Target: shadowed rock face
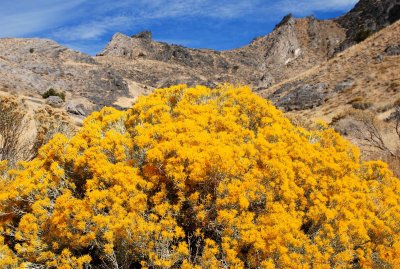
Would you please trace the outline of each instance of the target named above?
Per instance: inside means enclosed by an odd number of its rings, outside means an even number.
[[[400,0],[361,0],[349,13],[337,19],[337,21],[343,28],[347,29],[347,38],[337,50],[341,51],[363,40],[363,37],[367,37],[373,33],[376,32],[400,19]]]
[[[323,83],[317,83],[319,84],[311,85],[307,84],[299,86],[293,90],[287,92],[288,89],[282,88],[270,95],[269,99],[273,100],[277,106],[285,111],[293,111],[309,109],[320,106],[324,103],[327,95],[325,91],[327,89],[327,85]]]
[[[393,6],[393,7],[389,9],[388,19],[390,23],[393,23],[400,19],[400,3],[397,4]]]
[[[397,44],[393,45],[389,45],[385,50],[386,55],[391,56],[399,56],[400,54],[400,44]]]
[[[147,30],[143,31],[137,34],[132,36],[132,38],[139,38],[143,39],[152,40],[152,32]]]
[[[379,119],[387,119],[400,99],[400,34],[400,20],[378,32],[365,41],[358,44],[333,57],[324,63],[294,77],[259,92],[260,95],[271,100],[285,111],[292,111],[293,115],[301,115],[308,119],[323,119],[328,122],[347,113],[352,109],[367,110],[372,113],[376,114]]]

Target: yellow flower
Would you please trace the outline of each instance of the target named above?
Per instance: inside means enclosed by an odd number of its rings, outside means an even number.
[[[71,140],[59,134],[41,149],[37,158],[9,171],[6,162],[0,162],[0,268],[94,268],[99,264],[108,268],[136,266],[140,263],[143,268],[257,268],[396,268],[400,261],[400,183],[383,162],[360,162],[357,149],[323,123],[317,130],[310,131],[293,126],[271,103],[252,93],[251,88],[224,84],[212,89],[202,86],[190,88],[184,84],[154,91],[152,95],[140,97],[130,110],[122,111],[107,107],[89,116],[80,131]]]

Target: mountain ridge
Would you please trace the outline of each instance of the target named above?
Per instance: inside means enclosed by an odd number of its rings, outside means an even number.
[[[271,33],[256,38],[246,46],[226,51],[217,51],[209,49],[194,49],[152,40],[151,32],[142,32],[130,37],[117,32],[104,49],[95,57],[68,49],[51,40],[39,39],[0,39],[0,88],[19,94],[23,93],[37,98],[50,87],[67,93],[67,100],[84,105],[85,109],[89,112],[105,106],[114,106],[120,108],[129,108],[137,97],[155,89],[183,83],[190,85],[202,84],[211,87],[221,83],[246,84],[251,85],[256,92],[261,92],[271,87],[325,62],[336,55],[354,41],[363,25],[370,27],[368,31],[374,32],[389,24],[400,15],[400,0],[361,0],[350,12],[343,16],[332,20],[320,20],[311,16],[304,18],[295,18],[290,15],[284,17]]]

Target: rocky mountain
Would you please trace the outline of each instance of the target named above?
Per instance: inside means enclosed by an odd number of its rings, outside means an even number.
[[[284,111],[300,114],[308,118],[321,118],[329,121],[345,110],[354,106],[354,101],[368,105],[370,109],[374,109],[383,113],[381,117],[390,114],[391,109],[379,109],[400,100],[400,34],[400,22],[397,22],[380,31],[361,43],[353,46],[329,60],[302,73],[260,92],[262,96],[271,100]]]
[[[96,60],[117,70],[127,79],[152,87],[162,87],[178,83],[213,85],[225,82],[250,84],[254,86],[256,90],[268,87],[275,83],[292,76],[328,59],[345,39],[345,32],[337,22],[318,20],[313,17],[301,19],[296,19],[289,14],[278,24],[273,32],[268,35],[257,38],[248,45],[241,48],[221,52],[207,49],[191,49],[152,40],[150,32],[145,32],[129,37],[119,33],[115,34],[109,44],[96,58]]]
[[[340,56],[339,52],[356,43],[400,18],[400,0],[362,0],[348,14],[333,20],[319,20],[313,17],[295,18],[291,15],[285,17],[270,34],[256,38],[249,44],[241,48],[225,51],[218,51],[206,49],[192,49],[152,40],[151,32],[146,31],[130,37],[120,33],[115,34],[108,45],[95,58],[66,48],[50,40],[38,39],[0,39],[0,89],[22,95],[29,100],[38,103],[43,102],[40,95],[51,87],[66,94],[66,103],[61,106],[74,114],[85,114],[90,111],[106,105],[126,108],[130,106],[138,96],[149,92],[156,88],[181,83],[192,85],[201,84],[212,86],[219,83],[250,84],[256,92],[269,93],[279,84],[317,66],[332,62],[346,56]],[[291,98],[298,108],[314,106],[314,102],[323,103],[325,99],[313,92],[326,91],[326,85],[322,84],[305,87]],[[298,103],[296,98],[303,96],[310,96],[310,102]],[[269,96],[282,107],[281,95]],[[80,107],[79,111],[72,108]]]
[[[366,39],[371,34],[378,31],[400,19],[400,0],[364,0],[358,2],[356,6],[348,13],[336,20],[341,26],[347,30],[346,34],[347,36],[345,40],[341,45],[338,50],[342,51],[347,48]]]
[[[68,49],[51,40],[41,39],[23,39],[9,38],[0,40],[0,86],[5,90],[27,95],[34,97],[52,88],[67,92],[67,100],[74,102],[83,102],[88,109],[97,109],[102,106],[113,105],[114,100],[129,93],[128,87],[124,80],[120,75],[110,68],[101,65],[92,57],[88,55]]]
[[[304,72],[294,77],[277,84],[258,93],[262,96],[273,101],[280,108],[293,120],[303,126],[312,126],[312,122],[322,119],[355,144],[361,148],[363,159],[379,159],[387,161],[395,173],[400,177],[400,34],[400,20],[367,38],[364,42],[359,43],[336,55],[331,59]]]

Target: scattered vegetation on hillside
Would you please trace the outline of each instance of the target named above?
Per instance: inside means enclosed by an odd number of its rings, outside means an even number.
[[[358,32],[357,33],[355,37],[355,41],[358,43],[360,43],[365,40],[373,34],[373,31],[367,29],[365,30],[361,30]]]
[[[394,172],[400,177],[400,103],[397,101],[392,105],[381,108],[384,112],[389,110],[390,116],[384,120],[379,119],[373,112],[369,111],[350,110],[338,115],[332,122],[332,126],[334,126],[338,132],[351,137],[357,144],[362,146],[364,150],[363,154],[365,158],[369,158],[382,159],[389,163]]]
[[[0,160],[7,160],[14,162],[19,159],[19,160],[28,158],[31,154],[30,150],[26,150],[28,142],[23,137],[26,133],[29,128],[29,121],[26,116],[27,112],[26,111],[16,98],[10,97],[1,97],[0,100]]]
[[[37,110],[31,115],[20,100],[11,96],[0,96],[0,160],[8,160],[9,164],[14,165],[19,161],[25,160],[31,160],[37,156],[38,149],[45,144],[57,133],[62,133],[68,135],[72,135],[74,128],[68,117],[62,112],[55,110],[48,106],[42,107]]]
[[[40,150],[38,157],[8,172],[5,161],[1,163],[0,198],[0,267],[5,268],[178,268],[395,268],[400,262],[400,183],[383,162],[361,162],[358,150],[334,131],[321,124],[317,130],[310,131],[294,126],[270,103],[255,95],[246,87],[235,88],[227,85],[214,89],[203,87],[190,88],[179,86],[158,90],[149,96],[143,97],[127,112],[105,107],[87,118],[82,129],[71,139],[59,134]]]

